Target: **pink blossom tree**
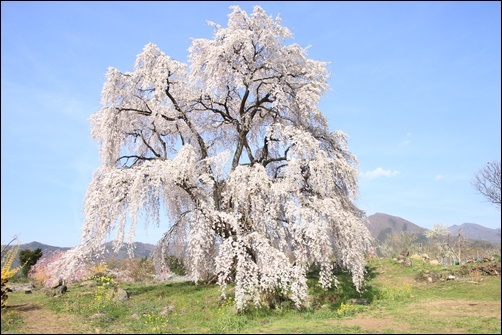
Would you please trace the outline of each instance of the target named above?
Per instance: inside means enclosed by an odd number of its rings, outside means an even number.
[[[80,281],[88,277],[91,273],[89,266],[84,262],[70,263],[71,267],[71,271],[66,271],[69,269],[62,268],[61,265],[66,265],[71,258],[76,259],[72,257],[73,251],[71,250],[65,251],[57,250],[55,251],[46,251],[42,257],[38,260],[36,264],[31,267],[28,273],[28,277],[48,287],[54,285],[59,278],[64,278],[67,283],[76,282]]]

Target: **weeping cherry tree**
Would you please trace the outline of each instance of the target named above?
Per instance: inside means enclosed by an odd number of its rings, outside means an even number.
[[[307,58],[306,49],[296,44],[284,44],[285,39],[292,38],[291,32],[257,5],[250,15],[234,5],[225,28],[210,22],[214,29],[213,39],[193,39],[187,64],[175,60],[166,55],[152,42],[138,55],[132,72],[122,72],[114,68],[108,68],[102,92],[102,108],[91,116],[92,134],[99,144],[102,164],[95,172],[84,201],[85,220],[81,244],[74,251],[80,255],[95,253],[111,233],[115,234],[115,243],[133,242],[137,225],[144,222],[146,226],[166,224],[166,231],[155,248],[156,261],[164,259],[170,247],[176,245],[183,253],[189,276],[196,282],[209,273],[215,275],[224,297],[226,284],[235,282],[235,301],[239,310],[244,307],[246,294],[257,306],[262,303],[263,293],[281,290],[298,306],[305,303],[307,296],[307,269],[312,263],[320,267],[319,283],[326,288],[338,284],[332,270],[335,265],[348,269],[358,291],[363,287],[365,261],[363,255],[371,239],[363,221],[366,217],[353,203],[357,196],[358,167],[356,157],[348,151],[347,135],[340,131],[330,132],[326,118],[318,108],[320,97],[327,91],[328,64]]]

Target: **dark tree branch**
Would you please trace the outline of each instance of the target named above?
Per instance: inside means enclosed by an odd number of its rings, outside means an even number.
[[[202,159],[204,159],[208,157],[207,149],[204,141],[200,134],[199,134],[186,114],[180,107],[177,101],[172,95],[169,91],[170,87],[169,77],[167,80],[167,87],[165,91],[166,94],[169,99],[173,104],[175,108],[182,116],[183,121],[184,121],[195,136],[196,136],[199,147],[201,151]]]
[[[487,163],[485,167],[475,174],[475,177],[471,184],[477,193],[484,196],[486,199],[500,209],[501,207],[501,168],[500,161],[493,161]]]

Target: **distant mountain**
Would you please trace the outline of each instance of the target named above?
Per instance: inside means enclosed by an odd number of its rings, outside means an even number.
[[[128,247],[127,243],[123,243],[119,250],[115,253],[113,250],[113,242],[106,242],[105,245],[105,260],[112,259],[124,259],[129,257],[128,252]],[[137,242],[133,242],[134,257],[138,258],[142,258],[149,257],[153,251],[155,247],[155,245],[147,243]]]
[[[33,242],[22,244],[19,245],[19,250],[18,252],[22,251],[23,250],[34,250],[38,248],[42,249],[42,255],[59,250],[65,251],[70,249],[72,248],[66,247],[59,247],[43,244],[39,242],[33,241]],[[19,266],[19,253],[18,254],[16,258],[13,262],[10,268],[14,268]],[[7,250],[17,245],[17,241],[14,241],[7,248]],[[4,247],[2,244],[2,248]]]
[[[407,232],[417,233],[422,236],[427,229],[421,227],[403,218],[382,213],[376,213],[369,216],[366,225],[373,237],[380,242],[384,241],[387,235],[396,233]],[[463,223],[461,226],[455,225],[448,227],[451,236],[457,236],[459,229],[462,237],[475,241],[484,241],[500,245],[501,241],[500,230],[488,228],[474,223]],[[20,251],[27,249],[33,250],[37,248],[41,249],[43,254],[59,250],[65,251],[72,248],[66,247],[60,247],[48,245],[36,241],[20,245]],[[113,242],[107,242],[105,245],[105,259],[124,259],[129,257],[127,251],[127,243],[123,244],[117,253],[113,252]],[[149,257],[152,253],[155,247],[153,244],[138,242],[134,242],[134,257],[142,258]],[[18,259],[16,259],[11,267],[15,267],[19,265]]]
[[[27,249],[32,250],[39,248],[41,249],[43,255],[59,250],[64,251],[72,249],[68,247],[60,247],[48,245],[35,241],[28,243],[20,245],[19,250],[20,251]],[[128,244],[124,243],[123,244],[116,254],[113,250],[113,242],[108,242],[104,244],[105,248],[105,259],[123,259],[128,258],[127,245]],[[143,258],[150,256],[155,246],[153,244],[138,242],[133,243],[134,249],[134,257]],[[11,267],[14,268],[19,266],[19,256],[14,261]],[[11,244],[7,249],[11,248],[16,245],[14,241],[14,245]]]
[[[27,249],[32,250],[39,248],[42,250],[42,254],[45,251],[53,251],[60,250],[65,251],[71,249],[70,247],[60,247],[43,244],[39,242],[33,241],[33,242],[22,244],[21,243],[19,251]]]
[[[375,214],[368,216],[368,221],[366,225],[373,237],[380,242],[384,241],[387,235],[404,232],[411,232],[416,233],[422,236],[424,232],[428,230],[402,218],[382,213],[375,213]],[[488,228],[474,223],[465,223],[459,226],[454,225],[447,228],[450,232],[450,236],[457,236],[459,228],[462,236],[472,242],[483,241],[497,244],[501,244],[500,230]]]
[[[368,216],[368,222],[366,225],[373,237],[379,241],[384,241],[387,235],[390,234],[405,232],[416,233],[421,235],[427,230],[415,224],[400,217],[390,215],[382,213],[375,213],[375,214]]]
[[[501,239],[500,230],[488,228],[474,223],[464,223],[460,225],[455,225],[448,227],[449,230],[452,236],[456,236],[460,229],[460,234],[465,238],[486,241],[496,243],[501,243]]]

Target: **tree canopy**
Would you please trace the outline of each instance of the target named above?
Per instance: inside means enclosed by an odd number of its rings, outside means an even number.
[[[226,28],[214,23],[213,39],[192,39],[188,64],[172,59],[151,42],[136,58],[133,71],[122,72],[114,68],[108,68],[102,92],[102,108],[91,116],[92,136],[99,143],[102,165],[95,171],[84,201],[85,220],[82,239],[74,254],[83,255],[97,250],[113,231],[117,242],[133,242],[138,222],[145,222],[146,226],[168,223],[155,253],[160,263],[174,246],[184,255],[187,273],[196,281],[210,274],[216,275],[224,295],[226,283],[236,282],[235,298],[238,310],[244,306],[244,295],[250,295],[257,306],[261,303],[261,293],[279,288],[299,306],[306,301],[307,293],[306,271],[312,263],[320,266],[320,284],[325,288],[337,283],[332,271],[335,264],[350,270],[355,286],[360,290],[364,279],[364,254],[371,236],[364,225],[365,215],[353,203],[357,196],[358,169],[356,157],[348,150],[347,137],[342,131],[330,131],[327,120],[318,107],[320,98],[327,91],[329,74],[327,63],[309,59],[305,48],[295,44],[284,44],[293,34],[257,5],[250,15],[233,5]],[[168,216],[163,219],[163,208]]]
[[[32,266],[36,264],[38,260],[42,257],[43,254],[41,248],[37,248],[33,250],[28,249],[22,250],[19,252],[19,256],[20,264],[23,264],[23,268],[22,271],[24,276],[27,277],[27,275]]]
[[[494,204],[497,208],[501,209],[501,190],[502,186],[501,179],[501,166],[500,161],[496,160],[489,162],[481,169],[476,173],[474,178],[471,182],[471,184],[477,193],[483,196],[490,202]]]

